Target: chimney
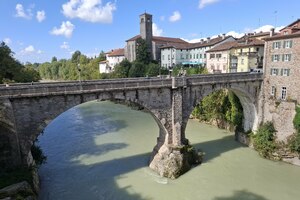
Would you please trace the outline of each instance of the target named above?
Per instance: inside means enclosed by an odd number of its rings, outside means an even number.
[[[274,36],[274,32],[275,30],[276,29],[272,28],[270,30],[270,37]]]
[[[211,42],[210,41],[210,37],[207,37],[207,43]]]
[[[226,34],[223,33],[222,35],[222,39],[225,39]]]

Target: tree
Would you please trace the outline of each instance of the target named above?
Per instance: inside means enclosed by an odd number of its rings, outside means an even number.
[[[153,77],[159,75],[160,69],[159,65],[157,64],[151,63],[147,65],[147,70],[146,75],[150,77]]]
[[[76,51],[72,54],[72,58],[71,59],[72,63],[79,63],[80,59],[81,52],[77,50],[78,51]]]
[[[137,44],[136,51],[136,59],[137,61],[145,64],[149,64],[151,60],[151,54],[148,50],[148,48],[147,44],[145,40],[141,38],[138,38],[136,41],[136,46]]]
[[[114,69],[113,76],[115,78],[124,78],[128,77],[129,73],[129,71],[132,65],[131,64],[127,59],[124,59],[124,60],[120,62],[120,63],[116,65]]]
[[[57,58],[55,57],[56,56],[52,57],[51,63],[56,62],[57,62]]]
[[[141,77],[145,76],[146,67],[144,66],[147,66],[143,63],[138,61],[135,61],[133,62],[128,74],[128,77]]]

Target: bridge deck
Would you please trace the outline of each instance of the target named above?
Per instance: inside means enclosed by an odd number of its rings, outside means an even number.
[[[221,83],[247,82],[250,81],[263,81],[263,74],[259,73],[224,73],[222,74],[218,74],[196,75],[180,77],[164,78],[144,78],[136,78],[114,79],[91,80],[87,81],[71,81],[57,82],[29,83],[18,83],[7,86],[3,84],[0,85],[0,98],[12,98],[27,97],[38,96],[78,94],[85,93],[91,93],[99,91],[127,90],[149,88],[155,88],[172,87],[172,78],[175,82],[177,87],[208,84]]]

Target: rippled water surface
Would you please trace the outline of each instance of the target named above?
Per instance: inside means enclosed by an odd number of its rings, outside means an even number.
[[[194,168],[178,179],[172,180],[160,177],[147,166],[150,155],[158,136],[158,127],[150,114],[134,110],[125,106],[107,102],[89,102],[76,107],[64,113],[49,124],[43,135],[39,137],[39,143],[47,157],[47,163],[40,168],[41,183],[40,200],[92,200],[96,199],[107,200],[124,200],[128,199],[155,200],[246,200],[300,200],[300,167],[293,166],[285,163],[268,161],[259,157],[256,152],[234,141],[234,136],[229,132],[207,125],[201,124],[196,121],[190,120],[186,131],[187,138],[197,147],[206,152],[203,164]]]

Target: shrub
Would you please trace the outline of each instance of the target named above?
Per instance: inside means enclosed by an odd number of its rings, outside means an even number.
[[[258,151],[260,155],[266,158],[271,158],[272,154],[275,150],[276,149],[275,138],[275,133],[276,131],[274,127],[272,122],[266,122],[266,123],[261,125],[258,129],[256,134],[252,136],[254,148]]]
[[[291,138],[288,143],[289,143],[289,147],[291,151],[295,152],[300,153],[300,133],[295,133],[297,134],[294,134]]]
[[[294,126],[298,133],[300,133],[300,107],[298,107],[300,106],[296,107],[296,114],[293,121]]]

